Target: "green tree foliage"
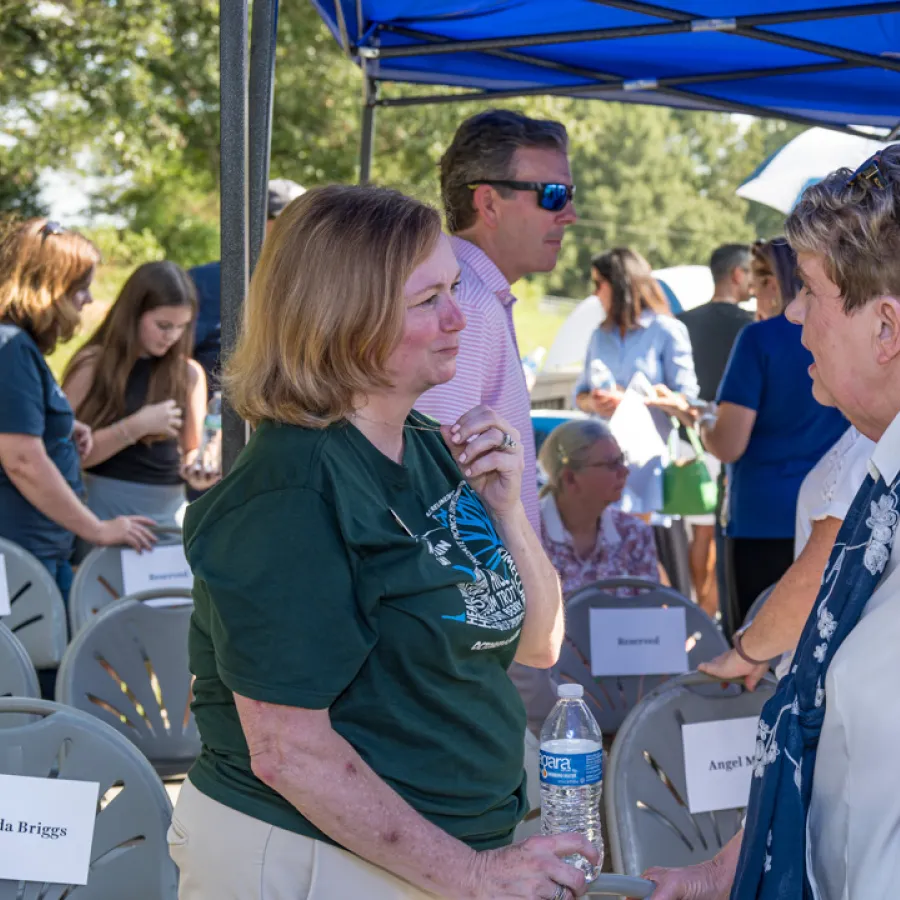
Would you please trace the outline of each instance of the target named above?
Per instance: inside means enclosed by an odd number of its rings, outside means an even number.
[[[218,2],[212,0],[7,0],[0,7],[0,133],[0,210],[16,207],[36,212],[35,174],[46,166],[81,168],[101,174],[126,176],[125,186],[96,198],[96,210],[124,215],[135,231],[152,235],[164,253],[187,265],[217,256],[218,116]],[[776,234],[783,219],[778,213],[737,198],[733,190],[759,162],[799,130],[781,123],[647,107],[547,97],[505,102],[504,106],[563,121],[569,129],[580,219],[564,245],[560,266],[543,283],[550,291],[578,296],[586,291],[589,256],[607,247],[627,243],[644,253],[655,266],[706,261],[716,244]],[[311,185],[357,178],[362,80],[358,69],[346,59],[309,2],[281,3],[276,68],[271,174]],[[465,102],[378,110],[373,178],[435,203],[438,199],[436,163],[459,122],[485,105]],[[387,85],[385,97],[434,92],[437,88]]]

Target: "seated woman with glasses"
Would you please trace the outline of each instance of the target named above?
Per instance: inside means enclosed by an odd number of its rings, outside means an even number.
[[[541,538],[548,556],[559,573],[565,595],[600,579],[629,576],[656,580],[661,576],[652,528],[636,517],[613,507],[621,497],[629,471],[628,464],[607,424],[595,419],[575,419],[559,425],[550,433],[541,447],[539,461],[547,479],[541,494]]]

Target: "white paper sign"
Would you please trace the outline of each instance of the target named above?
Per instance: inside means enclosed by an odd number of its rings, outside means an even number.
[[[155,547],[153,550],[140,553],[130,549],[122,549],[121,558],[124,591],[126,595],[142,591],[170,588],[174,587],[191,589],[193,582],[193,576],[185,556],[183,546],[178,544]]]
[[[743,808],[748,804],[751,783],[752,761],[755,754],[758,716],[684,725],[682,729],[688,804],[691,813]]]
[[[98,783],[55,779],[0,775],[0,879],[82,885],[87,884],[99,790]]]
[[[688,671],[685,609],[681,607],[660,608],[591,609],[589,622],[590,632],[591,670],[593,676],[679,674]]]
[[[5,556],[0,554],[0,617],[10,615],[11,611],[11,600],[9,591]]]

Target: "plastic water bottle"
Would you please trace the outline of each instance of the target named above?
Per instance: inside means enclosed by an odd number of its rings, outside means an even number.
[[[601,359],[595,359],[591,361],[590,370],[590,383],[592,389],[608,391],[616,389],[616,382],[610,369]]]
[[[213,394],[208,404],[207,412],[204,422],[204,432],[198,459],[205,472],[210,473],[221,471],[222,393],[218,391]]]
[[[576,684],[563,684],[558,687],[559,699],[542,727],[540,749],[540,772],[542,833],[546,835],[574,832],[584,834],[600,853],[600,863],[595,867],[579,854],[565,860],[580,868],[589,882],[597,877],[603,862],[603,849],[600,815],[603,759],[602,736],[598,725],[583,699],[583,686]]]

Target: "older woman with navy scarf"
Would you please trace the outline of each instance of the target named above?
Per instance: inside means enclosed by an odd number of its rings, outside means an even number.
[[[893,144],[854,171],[840,170],[807,191],[787,221],[786,234],[797,255],[804,288],[788,308],[787,317],[803,326],[803,342],[813,354],[813,393],[820,403],[838,407],[862,433],[877,442],[866,477],[838,533],[816,602],[804,629],[792,668],[762,712],[746,827],[713,861],[684,869],[651,869],[646,875],[658,884],[654,900],[719,900],[730,895],[733,900],[865,900],[895,896],[900,878],[900,772],[895,761],[900,738],[900,652],[900,550],[894,550],[900,500],[900,144]]]

